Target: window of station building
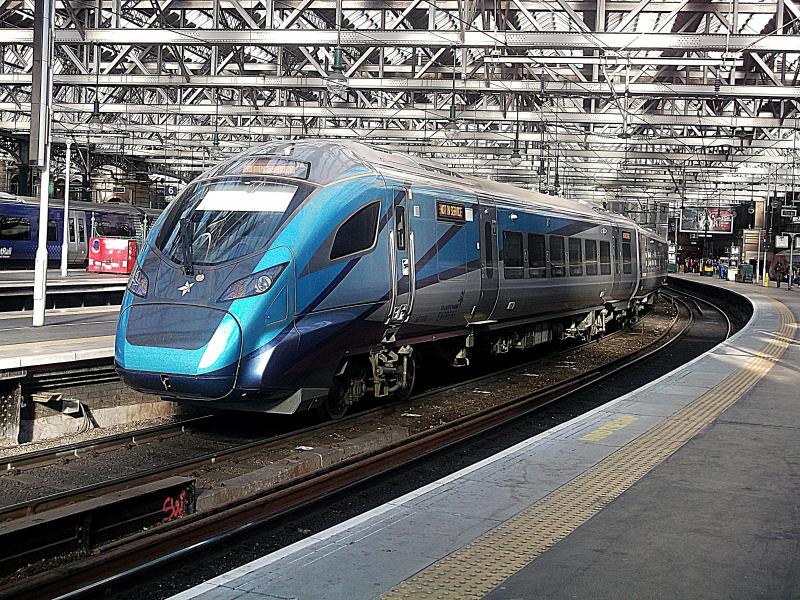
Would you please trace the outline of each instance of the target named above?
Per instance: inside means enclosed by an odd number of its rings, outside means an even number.
[[[600,241],[600,263],[601,275],[610,275],[612,271],[611,264],[611,252],[610,243],[606,241]]]
[[[570,237],[568,242],[569,254],[569,268],[570,276],[583,276],[583,263],[582,240],[579,238],[574,238]]]
[[[549,243],[551,270],[551,277],[565,277],[565,255],[564,238],[560,236],[550,236]]]
[[[490,222],[486,222],[484,228],[484,243],[486,278],[491,280],[493,277],[493,244],[494,246],[493,239],[494,239],[492,223]]]
[[[544,235],[538,234],[528,234],[528,251],[529,263],[528,274],[530,278],[545,278],[547,274],[546,261],[546,240]]]
[[[586,276],[593,276],[598,275],[598,265],[597,242],[594,240],[585,239],[584,242],[586,266]]]
[[[2,217],[0,220],[0,240],[11,241],[26,241],[31,240],[31,233],[30,222],[27,218],[19,217]]]
[[[632,256],[631,243],[626,241],[622,242],[622,252],[623,274],[632,274]]]
[[[523,242],[523,236],[521,232],[503,231],[503,255],[504,265],[503,274],[505,279],[522,279],[524,275]]]
[[[58,228],[56,220],[48,220],[47,225],[47,241],[53,242],[58,241]]]
[[[379,210],[379,202],[373,202],[359,210],[345,221],[339,228],[334,239],[330,254],[330,259],[334,260],[370,249],[376,241]]]

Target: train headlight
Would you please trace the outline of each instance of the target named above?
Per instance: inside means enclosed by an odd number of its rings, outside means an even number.
[[[128,291],[135,295],[143,298],[147,296],[149,283],[148,277],[146,275],[140,268],[138,263],[134,268],[129,278],[127,286]]]
[[[258,272],[236,281],[229,286],[219,299],[220,302],[234,300],[266,293],[272,287],[286,267],[289,263],[283,263]]]

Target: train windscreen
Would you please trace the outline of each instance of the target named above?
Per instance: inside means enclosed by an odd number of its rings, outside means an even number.
[[[265,247],[283,221],[300,199],[309,193],[309,187],[255,179],[231,179],[200,182],[191,186],[168,208],[155,242],[157,247],[167,256],[179,263],[184,263],[188,259],[195,265],[214,265],[246,256]]]

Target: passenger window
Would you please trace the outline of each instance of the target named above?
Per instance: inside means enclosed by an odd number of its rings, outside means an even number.
[[[542,278],[546,277],[546,249],[545,236],[540,234],[528,234],[528,246],[529,266],[528,273],[530,278]]]
[[[611,258],[610,243],[606,241],[600,241],[600,266],[602,275],[610,275],[612,271],[611,266]]]
[[[31,239],[31,232],[30,223],[28,219],[20,217],[2,217],[0,220],[0,240],[13,241],[25,241]]]
[[[631,242],[622,242],[622,254],[623,274],[632,274],[632,259]]]
[[[595,276],[598,274],[597,251],[597,244],[595,240],[587,240],[584,239],[586,267],[586,276]]]
[[[379,202],[373,202],[359,210],[340,226],[334,239],[330,254],[330,259],[334,260],[367,250],[373,246],[376,240],[379,210]]]
[[[58,228],[56,220],[48,220],[47,225],[47,241],[53,242],[58,241]]]
[[[84,220],[79,218],[78,221],[78,226],[79,242],[83,244],[86,240],[85,233],[85,224]]]
[[[583,276],[583,270],[582,241],[578,238],[569,238],[569,264],[570,276]]]
[[[69,241],[70,243],[74,243],[76,239],[76,233],[75,229],[76,225],[76,220],[73,218],[69,220]]]
[[[486,275],[487,279],[493,279],[493,239],[492,222],[486,222],[484,228],[484,236]]]
[[[517,232],[503,231],[503,246],[504,268],[503,273],[505,279],[522,279],[524,275],[523,244],[523,238],[522,233]]]
[[[565,277],[565,257],[564,238],[559,236],[550,236],[549,245],[550,254],[551,272],[551,277]]]

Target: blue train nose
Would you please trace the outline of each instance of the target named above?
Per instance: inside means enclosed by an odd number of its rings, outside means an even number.
[[[242,345],[242,332],[238,321],[228,312],[221,309],[183,304],[154,303],[130,306],[120,317],[120,332],[124,332],[124,340],[117,338],[116,358],[119,371],[124,381],[135,389],[165,396],[210,398],[221,398],[228,394],[235,386]]]

